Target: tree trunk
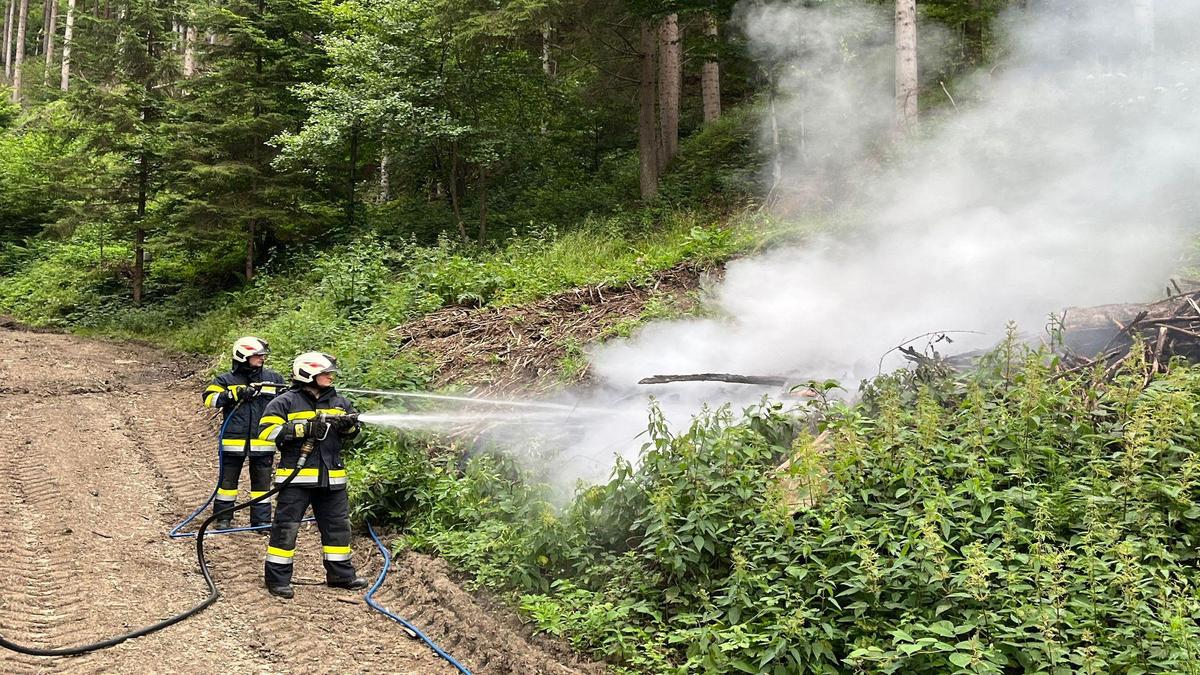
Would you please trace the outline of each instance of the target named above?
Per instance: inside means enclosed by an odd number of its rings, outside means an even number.
[[[719,63],[714,56],[704,62],[702,76],[702,94],[704,121],[707,124],[714,122],[720,118],[721,112],[720,83],[720,68]],[[703,16],[705,34],[710,40],[714,49],[719,39],[719,31],[717,21],[711,13],[706,12]]]
[[[11,57],[14,27],[16,0],[9,0],[5,14],[5,18],[2,47],[3,51],[2,58],[4,69],[4,76],[6,80],[11,80],[12,73],[11,62]]]
[[[553,79],[556,77],[556,63],[553,61],[551,49],[552,29],[550,23],[545,23],[542,28],[542,60],[543,72],[548,78]]]
[[[69,85],[71,61],[71,55],[75,16],[76,0],[68,0],[68,4],[66,22],[64,32],[60,84],[60,89],[65,92],[69,90]]]
[[[656,198],[658,189],[658,154],[659,150],[658,129],[655,104],[657,84],[656,52],[657,44],[654,30],[648,20],[643,20],[641,27],[639,101],[639,120],[638,124],[639,144],[640,189],[642,200],[650,201]]]
[[[13,83],[12,102],[20,104],[22,98],[22,86],[23,82],[22,71],[24,60],[26,34],[29,4],[29,0],[20,0],[19,16],[14,48],[12,83]]]
[[[184,34],[182,74],[184,78],[190,78],[194,76],[196,68],[195,65],[195,48],[197,35],[197,31],[195,25],[189,23],[185,28]]]
[[[47,39],[50,33],[49,23],[51,12],[51,4],[57,0],[44,0],[43,4],[42,21],[41,31],[38,37],[37,44],[35,48],[35,55],[41,56],[45,55]]]
[[[44,86],[49,86],[49,79],[53,64],[55,48],[55,43],[54,39],[57,31],[57,22],[58,0],[49,0],[50,12],[48,21],[49,31],[46,36],[45,44],[46,46],[45,51]]]
[[[904,138],[916,131],[918,120],[918,81],[916,0],[896,0],[895,23],[895,74],[896,110],[895,129],[897,138]]]
[[[381,152],[379,170],[379,203],[385,203],[391,201],[390,170],[391,158],[386,148]]]
[[[768,85],[768,118],[770,123],[772,156],[772,185],[768,193],[768,200],[773,199],[782,184],[782,153],[779,123],[776,104],[775,77],[768,71],[767,75]]]
[[[658,89],[661,151],[658,158],[660,171],[668,166],[678,152],[680,103],[682,80],[682,69],[680,33],[677,14],[670,14],[662,18],[659,29],[659,44],[660,52]]]

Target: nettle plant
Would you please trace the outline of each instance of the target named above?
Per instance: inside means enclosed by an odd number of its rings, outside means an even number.
[[[685,432],[674,434],[654,412],[639,465],[619,464],[609,483],[581,490],[569,507],[555,512],[536,491],[517,487],[516,478],[470,471],[464,485],[439,497],[440,518],[422,518],[409,542],[444,555],[488,586],[521,595],[521,606],[542,628],[634,672],[894,673],[1200,673],[1196,548],[1200,541],[1200,506],[1197,502],[1200,369],[1179,362],[1148,385],[1135,358],[1111,381],[1098,372],[1057,375],[1053,355],[1008,342],[970,374],[906,370],[868,383],[858,404],[820,402],[820,440],[795,413],[765,404],[737,416],[727,409],[704,411]]]

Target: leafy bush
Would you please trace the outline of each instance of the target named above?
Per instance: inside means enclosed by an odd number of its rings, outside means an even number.
[[[521,482],[486,458],[457,480],[447,468],[419,462],[406,466],[428,482],[399,481],[415,494],[393,513],[410,529],[400,544],[443,555],[483,586],[519,596],[522,609],[543,629],[632,670],[644,672],[907,673],[1103,673],[1197,672],[1200,636],[1196,565],[1200,526],[1196,487],[1200,474],[1200,368],[1180,364],[1145,388],[1136,364],[1110,384],[1097,384],[1089,372],[1056,379],[1049,354],[1006,345],[980,372],[965,376],[900,373],[867,384],[860,404],[830,404],[822,413],[827,442],[815,443],[801,419],[770,405],[735,418],[728,410],[705,411],[685,432],[672,435],[654,415],[639,466],[619,464],[608,484],[583,489],[565,509],[550,508],[544,490]],[[774,469],[789,456],[789,470]]]

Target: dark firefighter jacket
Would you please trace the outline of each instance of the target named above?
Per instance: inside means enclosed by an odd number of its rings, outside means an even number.
[[[257,438],[261,441],[272,441],[278,445],[280,456],[275,481],[280,483],[295,471],[301,448],[305,439],[296,435],[297,423],[316,418],[318,414],[334,415],[351,414],[357,412],[347,399],[336,392],[335,388],[329,387],[318,396],[299,386],[294,386],[275,398],[267,407],[260,421]],[[347,483],[346,471],[341,453],[344,442],[358,435],[361,427],[356,423],[353,428],[340,432],[331,428],[323,440],[318,440],[304,467],[300,467],[299,473],[290,485],[308,487],[326,487],[330,489],[344,489]]]
[[[275,450],[274,443],[257,441],[259,421],[268,405],[275,396],[286,389],[286,382],[278,372],[265,368],[251,368],[243,364],[236,364],[232,370],[217,376],[204,392],[205,406],[222,409],[224,419],[228,421],[222,443],[224,453],[238,455],[250,454],[255,455],[273,454]],[[239,406],[229,390],[233,385],[247,385],[257,382],[270,383],[263,386],[260,394]]]

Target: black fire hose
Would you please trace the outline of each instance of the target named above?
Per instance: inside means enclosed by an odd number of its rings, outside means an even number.
[[[206,530],[219,514],[213,513],[200,525],[196,538],[196,550],[201,572],[209,591],[208,597],[190,609],[149,626],[93,643],[71,647],[45,649],[18,644],[8,640],[0,634],[0,647],[16,652],[34,656],[75,656],[111,647],[131,639],[144,636],[156,632],[192,617],[210,606],[219,599],[220,594],[208,568],[205,556],[204,539]],[[220,511],[221,515],[227,514],[244,509],[268,499],[290,484],[299,474],[300,468],[304,467],[318,439],[310,438],[303,445],[295,470],[280,483],[264,494],[256,498]],[[320,417],[324,422],[325,417],[323,413]]]

